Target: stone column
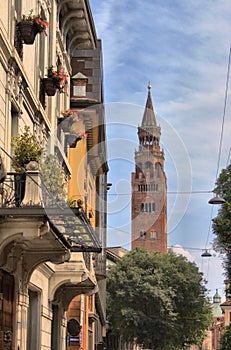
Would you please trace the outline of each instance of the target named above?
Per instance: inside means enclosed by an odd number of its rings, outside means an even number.
[[[22,202],[22,206],[42,206],[43,204],[42,197],[41,180],[39,170],[39,166],[37,162],[33,161],[31,161],[26,167],[27,172],[26,173],[26,177],[25,194],[24,198]]]

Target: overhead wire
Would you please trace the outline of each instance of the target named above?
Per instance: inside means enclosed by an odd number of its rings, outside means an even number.
[[[168,191],[165,193],[170,194],[201,194],[205,193],[203,194],[211,193],[214,191],[212,190],[203,190],[199,191]],[[106,195],[121,196],[130,195],[133,193],[131,192],[127,193],[109,193]]]
[[[217,166],[216,175],[215,179],[217,180],[220,163],[222,147],[223,138],[224,130],[224,124],[226,112],[227,102],[228,94],[229,82],[230,70],[231,52],[231,46],[229,52],[228,64],[226,80],[225,91],[224,104],[222,120],[220,137],[219,146],[218,157]]]
[[[224,103],[222,119],[221,127],[219,144],[218,155],[217,166],[216,170],[215,183],[216,183],[218,178],[218,174],[220,166],[221,155],[222,147],[223,140],[225,119],[227,104],[228,95],[229,83],[230,70],[231,54],[231,45],[229,51],[228,64],[226,78],[225,90]],[[213,211],[213,205],[211,208],[211,213],[210,218],[209,227],[207,235],[205,248],[205,250],[208,243],[209,238],[210,234],[211,226]]]
[[[231,153],[231,146],[228,153],[228,155],[226,164],[226,168],[230,163]]]

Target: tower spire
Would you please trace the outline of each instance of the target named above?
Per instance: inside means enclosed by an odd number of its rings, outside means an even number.
[[[144,128],[148,126],[148,127],[152,126],[155,127],[157,126],[155,114],[152,101],[151,93],[150,91],[152,87],[149,80],[148,89],[148,94],[145,109],[142,121],[142,127]]]

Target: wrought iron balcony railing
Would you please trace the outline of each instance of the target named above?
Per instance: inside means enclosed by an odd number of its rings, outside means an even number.
[[[51,195],[46,187],[41,181],[40,173],[35,171],[33,172],[18,173],[8,172],[4,181],[0,185],[0,216],[11,215],[13,210],[13,215],[28,215],[32,208],[34,213],[44,213],[55,228],[58,229],[69,243],[72,251],[91,252],[101,252],[101,246],[97,236],[92,228],[82,207],[70,208],[65,201]]]

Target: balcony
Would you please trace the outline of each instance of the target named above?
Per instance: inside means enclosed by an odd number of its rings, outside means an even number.
[[[49,224],[66,247],[75,252],[101,252],[101,247],[97,237],[87,218],[85,213],[81,207],[71,208],[64,202],[58,200],[50,195],[48,191],[42,183],[39,172],[35,171],[29,171],[23,174],[8,173],[4,182],[0,184],[0,216],[3,222],[5,218],[28,217],[32,218],[39,217],[43,217],[43,220],[48,220]]]

